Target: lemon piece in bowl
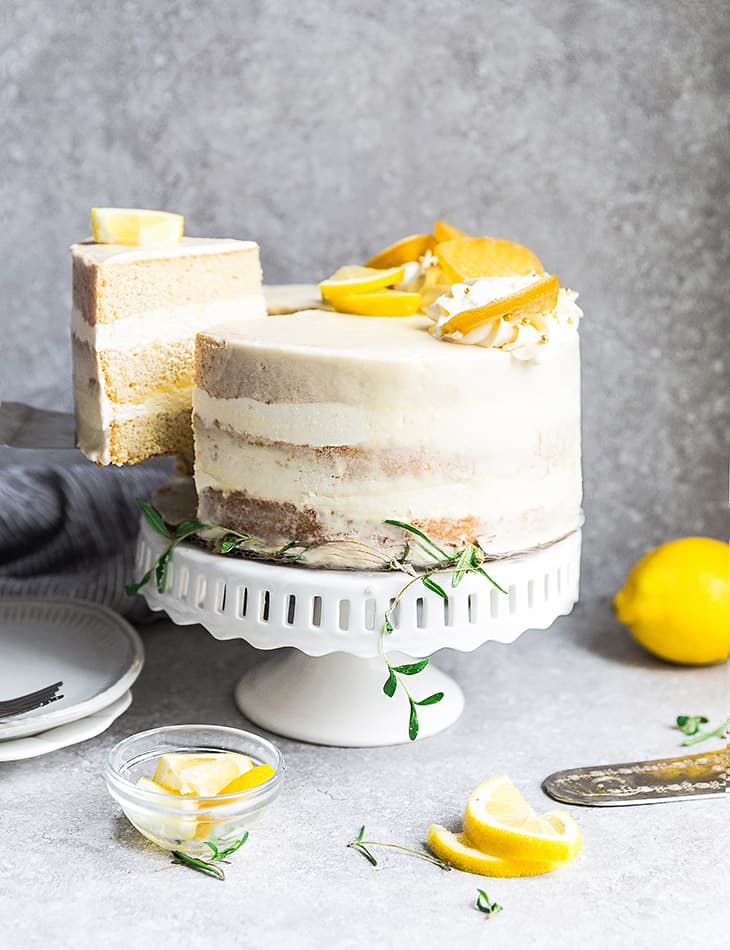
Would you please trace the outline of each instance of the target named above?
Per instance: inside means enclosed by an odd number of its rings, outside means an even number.
[[[475,847],[484,852],[517,861],[559,863],[568,862],[581,851],[581,836],[579,827],[573,818],[563,809],[555,809],[543,816],[538,815],[506,776],[498,776],[481,783],[469,798],[464,815],[464,832]]]
[[[91,213],[92,236],[95,242],[100,243],[131,245],[165,244],[178,242],[183,235],[184,219],[182,215],[168,212],[144,209],[108,208],[92,208]]]
[[[168,753],[161,756],[154,774],[154,781],[168,791],[182,795],[211,796],[219,794],[222,789],[244,773],[252,769],[253,764],[250,757],[236,753],[215,752],[213,753]]]
[[[156,782],[146,777],[140,777],[135,784],[145,795],[144,800],[126,809],[126,815],[139,832],[164,848],[195,838],[197,825],[197,803],[171,792]]]
[[[704,537],[687,537],[672,541],[650,551],[639,560],[629,574],[623,588],[613,600],[617,618],[628,627],[635,639],[649,651],[663,659],[680,664],[699,665],[726,661],[730,652],[730,545],[718,540]]]

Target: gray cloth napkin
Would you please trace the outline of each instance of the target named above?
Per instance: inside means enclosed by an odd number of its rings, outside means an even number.
[[[79,598],[98,602],[114,609],[136,622],[154,619],[141,597],[128,597],[123,586],[132,580],[135,545],[140,517],[135,497],[147,498],[167,479],[169,462],[121,468],[100,468],[84,463],[69,466],[12,466],[0,468],[0,597]]]

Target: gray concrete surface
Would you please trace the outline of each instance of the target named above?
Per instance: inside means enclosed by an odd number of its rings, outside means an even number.
[[[130,709],[105,736],[37,760],[0,766],[0,913],[6,950],[89,950],[143,947],[237,950],[418,947],[427,950],[480,947],[561,950],[589,946],[609,950],[665,946],[719,950],[727,940],[727,802],[714,800],[612,809],[572,808],[584,831],[584,852],[573,864],[546,877],[520,880],[490,880],[454,871],[446,873],[413,858],[383,851],[378,869],[345,846],[363,822],[372,836],[419,847],[430,821],[456,826],[470,789],[487,776],[506,771],[537,807],[550,807],[539,786],[543,777],[559,768],[681,753],[681,735],[670,727],[678,713],[704,713],[716,719],[727,712],[727,668],[679,669],[649,658],[613,620],[603,604],[587,601],[547,632],[528,632],[512,645],[488,644],[471,656],[444,652],[437,661],[460,680],[468,698],[465,716],[448,732],[411,746],[364,750],[320,748],[282,740],[288,766],[283,792],[220,883],[183,868],[169,868],[169,859],[134,832],[106,792],[101,775],[106,754],[115,741],[135,731],[163,723],[190,722],[244,723],[231,701],[232,685],[256,656],[243,642],[217,642],[198,627],[177,628],[166,622],[143,631],[149,656]],[[479,885],[505,909],[489,922],[471,907]]]

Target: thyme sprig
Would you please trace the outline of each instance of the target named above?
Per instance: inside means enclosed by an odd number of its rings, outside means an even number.
[[[217,529],[225,532],[216,543],[221,554],[228,554],[247,541],[253,540],[252,536],[226,529],[222,529],[218,526],[196,520],[187,520],[180,523],[172,530],[168,527],[159,511],[140,497],[135,500],[145,520],[156,533],[169,540],[170,544],[158,557],[151,567],[139,581],[125,585],[125,592],[132,597],[154,577],[158,593],[164,593],[172,554],[177,545],[188,538],[205,530]]]
[[[477,896],[475,904],[476,909],[485,914],[486,918],[488,919],[495,914],[503,910],[503,906],[495,902],[491,901],[486,892],[482,888],[477,888]]]
[[[470,543],[459,551],[449,554],[420,529],[409,523],[394,519],[386,519],[385,523],[405,530],[415,537],[417,546],[437,563],[421,573],[414,573],[411,567],[400,562],[394,562],[394,566],[410,574],[410,579],[395,596],[385,612],[379,642],[380,653],[386,665],[388,674],[382,689],[386,696],[393,698],[398,688],[402,689],[409,703],[409,719],[408,732],[411,742],[418,737],[420,726],[418,708],[436,704],[444,698],[444,692],[438,692],[419,700],[414,699],[403,677],[412,676],[422,672],[429,664],[428,656],[411,664],[394,665],[389,661],[385,647],[386,637],[394,632],[393,615],[409,589],[419,583],[448,603],[449,595],[434,578],[438,574],[451,574],[451,588],[457,588],[467,574],[480,574],[504,595],[508,593],[483,567],[486,556],[480,548]]]
[[[352,848],[362,854],[369,862],[374,867],[378,866],[378,862],[369,849],[371,847],[391,848],[414,856],[433,864],[444,870],[451,870],[451,865],[427,852],[414,849],[398,844],[365,839],[365,825],[360,828],[358,836],[347,844],[347,848]]]
[[[208,861],[189,855],[181,851],[173,851],[173,864],[178,864],[186,866],[220,880],[225,880],[225,873],[219,864],[232,864],[227,858],[240,849],[248,839],[250,832],[246,831],[241,839],[221,851],[214,842],[206,841],[205,845],[211,850],[212,856]]]
[[[730,728],[730,718],[727,719],[718,726],[713,729],[705,731],[700,731],[700,726],[709,722],[708,718],[704,716],[687,716],[683,715],[677,717],[676,725],[688,738],[683,741],[682,745],[686,747],[691,746],[711,738],[723,736]]]

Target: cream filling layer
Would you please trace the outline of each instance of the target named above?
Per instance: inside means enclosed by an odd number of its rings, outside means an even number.
[[[84,393],[78,394],[76,398],[76,410],[78,416],[99,425],[103,429],[107,429],[112,421],[124,422],[138,418],[157,415],[163,413],[175,413],[190,408],[192,383],[186,384],[152,393],[139,402],[133,403],[113,403],[105,395],[99,400]]]
[[[237,298],[164,310],[151,311],[107,324],[88,324],[78,307],[72,309],[72,333],[77,339],[98,349],[121,349],[145,346],[161,341],[172,342],[190,339],[198,332],[220,322],[261,318],[266,316],[266,305],[264,296],[247,294]]]
[[[374,476],[364,468],[362,477],[345,476],[337,471],[337,464],[309,459],[296,453],[291,456],[267,446],[234,444],[226,437],[219,444],[214,437],[202,434],[196,429],[196,486],[199,492],[211,488],[227,491],[243,490],[254,498],[332,511],[345,518],[381,521],[387,517],[463,518],[469,516],[494,521],[521,516],[526,510],[562,508],[577,510],[580,503],[580,447],[577,443],[549,465],[540,456],[520,464],[511,457],[511,464],[496,473],[489,459],[480,465],[478,459],[464,480],[454,480],[452,472],[439,473],[438,464],[426,475],[421,469],[410,473]]]
[[[483,405],[478,400],[458,406],[432,404],[426,412],[416,404],[400,405],[398,401],[382,406],[366,404],[358,406],[339,403],[266,403],[246,397],[227,399],[215,398],[196,386],[193,390],[193,407],[203,426],[212,426],[215,422],[254,439],[318,447],[351,445],[378,448],[432,448],[436,451],[473,451],[475,444],[485,439],[500,446],[499,456],[514,458],[514,451],[539,451],[540,435],[572,424],[577,437],[579,430],[579,394],[576,387],[568,381],[563,390],[546,394],[529,402],[518,386],[514,394],[502,393],[499,400],[490,400]],[[519,427],[519,440],[515,440],[515,419],[530,420]]]

